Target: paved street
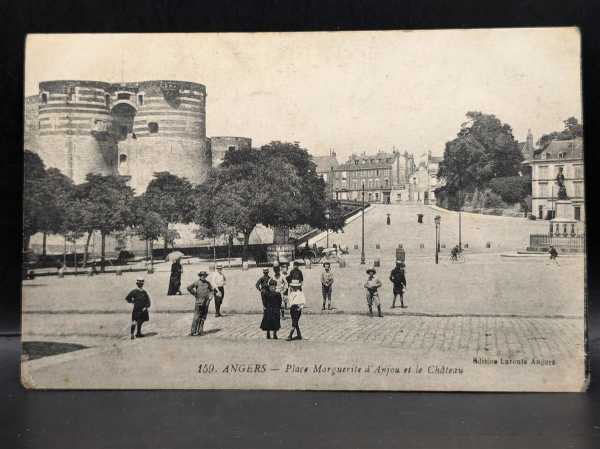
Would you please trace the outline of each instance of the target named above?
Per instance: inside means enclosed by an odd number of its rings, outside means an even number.
[[[139,375],[141,367],[152,372],[145,386],[206,388],[206,384],[176,370],[170,363],[194,369],[188,358],[218,361],[243,359],[250,353],[271,363],[294,362],[296,356],[340,363],[351,360],[386,360],[390,361],[425,360],[469,363],[476,357],[536,358],[569,361],[583,358],[584,257],[560,257],[560,266],[550,265],[546,257],[504,258],[499,253],[525,248],[529,232],[543,232],[544,224],[511,218],[463,215],[463,242],[471,243],[464,264],[449,263],[447,250],[440,255],[440,265],[434,264],[432,217],[439,212],[424,206],[374,206],[366,216],[367,265],[359,265],[359,251],[353,250],[354,242],[360,243],[360,219],[349,224],[344,233],[330,234],[330,240],[351,247],[346,269],[334,265],[335,279],[332,311],[321,311],[320,266],[304,269],[307,303],[301,323],[305,341],[289,343],[283,340],[290,329],[290,319],[281,322],[280,340],[267,342],[259,326],[263,307],[254,285],[262,270],[225,269],[227,281],[223,318],[215,318],[212,304],[206,327],[207,334],[200,338],[188,338],[194,299],[189,295],[166,297],[170,264],[158,264],[156,273],[146,276],[146,287],[152,297],[151,321],[144,326],[145,339],[129,341],[130,307],[123,298],[135,285],[136,273],[70,277],[41,277],[23,283],[23,340],[37,351],[34,359],[24,365],[37,384],[69,388],[138,386],[110,381]],[[388,275],[393,266],[395,247],[401,241],[407,250],[407,309],[390,309],[392,294]],[[368,318],[364,292],[365,270],[377,257],[382,261],[377,273],[383,283],[382,293],[384,318]],[[442,211],[442,243],[455,244],[456,214]],[[197,270],[208,268],[206,264],[184,265],[182,289],[196,278]],[[551,373],[559,380],[579,373],[580,363],[574,372],[565,365]],[[147,355],[162,362],[160,371],[148,366]],[[292,388],[279,376],[271,386],[278,388]],[[425,224],[416,225],[416,211],[425,213]],[[416,383],[413,387],[442,388],[437,384]],[[392,227],[385,224],[386,213],[392,213]],[[327,383],[315,383],[314,388],[323,388]],[[472,371],[474,383],[482,380]],[[487,241],[492,241],[492,249],[484,248]],[[222,386],[213,379],[209,385]],[[404,383],[394,388],[411,386]]]

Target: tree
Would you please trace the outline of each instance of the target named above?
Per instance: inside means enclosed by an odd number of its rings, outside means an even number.
[[[583,137],[583,127],[578,121],[575,117],[570,117],[563,121],[564,127],[562,131],[557,131],[542,135],[537,143],[538,147],[545,148],[551,141],[556,140],[571,140],[571,139]]]
[[[468,112],[466,115],[469,120],[461,126],[456,138],[446,144],[443,161],[439,165],[438,177],[445,179],[446,185],[441,189],[448,195],[451,206],[457,208],[462,207],[464,192],[472,192],[477,188],[481,190],[486,187],[490,180],[497,177],[512,176],[518,175],[521,168],[522,155],[513,136],[511,126],[503,123],[493,115],[479,112]]]
[[[158,172],[154,174],[154,178],[149,184],[144,195],[147,207],[161,216],[165,224],[162,234],[164,241],[164,248],[168,248],[169,238],[169,224],[182,223],[187,224],[191,222],[193,218],[194,199],[193,196],[193,186],[187,179],[179,177],[168,172]]]
[[[134,215],[132,210],[133,200],[133,190],[128,186],[123,178],[111,175],[107,176],[89,173],[85,182],[77,187],[78,205],[81,209],[82,224],[81,228],[87,235],[84,253],[84,267],[87,262],[90,239],[94,231],[99,231],[101,235],[101,270],[104,271],[105,261],[105,242],[106,236],[115,231],[122,231],[134,223]]]
[[[133,217],[133,233],[146,241],[146,259],[150,259],[151,264],[153,264],[153,258],[152,254],[154,241],[159,239],[163,235],[166,224],[160,214],[149,209],[145,195],[142,195],[134,198],[132,203]]]
[[[46,171],[42,160],[38,155],[28,150],[24,150],[24,157],[23,214],[23,246],[24,250],[28,250],[31,236],[43,229],[46,212],[46,205],[50,203],[51,199],[51,193],[45,187]]]

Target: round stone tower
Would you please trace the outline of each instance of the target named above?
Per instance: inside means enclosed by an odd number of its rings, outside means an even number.
[[[59,169],[77,183],[84,181],[87,173],[110,174],[115,173],[116,159],[117,155],[116,142],[111,132],[112,120],[110,110],[110,83],[87,81],[61,80],[43,82],[39,84],[39,106],[36,148],[31,148],[38,153],[47,167],[54,167]]]
[[[167,171],[197,184],[204,180],[211,166],[211,156],[210,143],[206,136],[206,87],[196,83],[180,81],[144,81],[134,83],[116,84],[112,85],[112,108],[113,126],[119,130],[118,139],[118,174],[130,177],[130,184],[137,193],[143,193],[156,172]]]
[[[224,158],[225,153],[230,149],[236,150],[243,149],[250,149],[252,144],[251,138],[245,137],[224,136],[210,137],[212,156],[212,161],[213,167],[220,165]]]

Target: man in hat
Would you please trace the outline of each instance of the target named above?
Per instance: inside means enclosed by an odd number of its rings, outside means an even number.
[[[555,264],[560,266],[560,264],[558,262],[558,253],[556,249],[553,245],[550,245],[548,250],[550,257],[550,262],[554,262]]]
[[[286,276],[282,273],[280,265],[278,261],[273,262],[273,270],[274,272],[273,279],[276,283],[276,292],[280,294],[282,298],[281,313],[281,319],[285,319],[285,310],[287,307],[287,302],[288,284],[286,278]]]
[[[149,321],[149,317],[148,310],[151,305],[151,301],[149,295],[144,288],[144,279],[140,277],[136,280],[137,288],[131,290],[125,299],[128,303],[133,304],[132,319],[130,329],[131,340],[137,337],[144,337],[141,331],[142,329],[142,325],[145,321]],[[137,325],[137,331],[134,338],[134,332]]]
[[[324,262],[323,265],[324,270],[321,274],[322,294],[323,299],[322,310],[325,310],[326,302],[328,302],[328,310],[331,310],[331,306],[332,288],[334,281],[333,273],[330,268],[330,262]]]
[[[195,304],[193,321],[192,323],[190,336],[197,336],[202,334],[204,325],[208,312],[211,297],[218,291],[213,287],[207,279],[208,275],[207,271],[200,271],[198,274],[199,279],[191,284],[187,288],[188,292],[195,296]]]
[[[258,279],[255,285],[256,289],[260,292],[261,296],[261,300],[264,304],[265,299],[265,295],[266,293],[269,289],[269,282],[271,278],[270,279],[269,272],[269,268],[265,267],[262,271],[263,271],[263,275]]]
[[[299,261],[294,261],[293,266],[294,264],[294,268],[292,269],[287,277],[288,285],[289,283],[290,285],[293,280],[298,280],[300,283],[300,290],[302,290],[303,276],[303,274],[299,267],[300,265]]]
[[[304,294],[301,289],[302,286],[299,280],[295,279],[289,283],[290,290],[289,295],[290,313],[292,321],[292,329],[286,341],[297,340],[301,340],[302,338],[299,326],[299,321],[301,313],[306,301]],[[291,337],[296,329],[297,337]]]
[[[226,282],[226,278],[222,271],[223,271],[223,266],[219,262],[216,266],[216,271],[212,275],[210,279],[210,284],[219,292],[215,294],[215,317],[222,317],[222,314],[220,313],[220,309],[222,305],[224,297],[224,287]]]
[[[378,290],[382,285],[381,281],[375,277],[376,271],[374,268],[370,268],[365,272],[368,274],[368,278],[364,286],[366,290],[366,296],[369,312],[369,316],[373,317],[373,311],[372,309],[373,305],[376,305],[378,310],[378,316],[383,317],[381,310],[381,306],[379,297]]]
[[[396,264],[395,268],[391,272],[389,278],[393,285],[393,303],[391,308],[395,308],[395,303],[398,296],[400,298],[401,308],[405,308],[406,307],[403,302],[403,294],[405,290],[406,286],[405,270],[405,264],[400,260],[396,260]]]

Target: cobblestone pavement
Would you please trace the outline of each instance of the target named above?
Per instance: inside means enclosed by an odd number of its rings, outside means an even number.
[[[315,315],[303,315],[301,322],[302,333],[307,342],[352,343],[364,343],[413,351],[426,355],[431,352],[466,353],[476,356],[534,357],[567,357],[582,353],[583,337],[583,319],[559,318],[493,317],[458,316],[448,317],[416,316],[386,316],[382,318],[357,315]],[[76,342],[91,346],[100,346],[122,340],[128,340],[128,319],[121,314],[83,315],[27,314],[28,331],[26,341],[63,341]],[[200,338],[212,341],[222,340],[253,341],[264,339],[266,334],[259,329],[261,314],[244,314],[216,318],[209,316],[205,327],[206,335]],[[144,332],[149,335],[146,340],[177,338],[188,335],[192,318],[191,313],[161,313],[152,315],[152,321],[145,325]],[[279,336],[283,339],[291,328],[290,319],[283,321]]]

